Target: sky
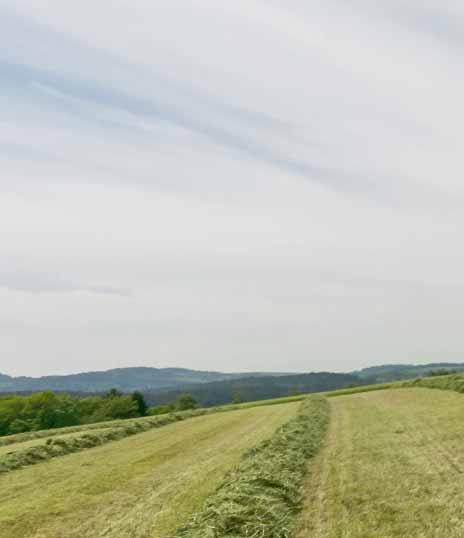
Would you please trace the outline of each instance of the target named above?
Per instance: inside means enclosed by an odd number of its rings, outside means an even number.
[[[111,0],[68,2],[57,0],[1,0],[0,13],[0,372],[12,375],[47,375],[130,366],[176,367],[231,371],[347,371],[370,365],[398,362],[464,361],[462,322],[464,315],[463,201],[464,87],[464,4],[459,0],[350,0],[237,0],[228,3],[215,0]]]

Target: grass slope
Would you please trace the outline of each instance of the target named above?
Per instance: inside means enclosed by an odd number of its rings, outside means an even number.
[[[177,538],[265,537],[270,538],[287,538],[292,534],[294,523],[294,516],[301,504],[302,494],[301,488],[307,469],[307,460],[318,452],[328,423],[329,410],[327,400],[322,397],[311,397],[306,400],[300,408],[297,416],[282,426],[271,438],[247,453],[238,467],[231,472],[216,493],[209,498],[200,512],[194,515],[186,526],[178,531]]]
[[[161,425],[172,422],[162,417],[146,417],[127,420],[119,420],[47,430],[35,431],[0,437],[0,473],[34,463],[101,444],[159,426],[161,421]],[[193,413],[188,412],[187,417],[195,416],[210,413],[235,410],[261,406],[278,405],[286,403],[303,401],[307,399],[308,393],[299,395],[223,406],[198,410]],[[404,386],[418,385],[422,380],[417,379],[412,382],[388,383],[372,385],[364,385],[320,393],[325,396],[330,397],[381,390],[388,388],[400,388]],[[443,387],[440,378],[431,378],[431,387],[442,388],[458,390],[455,385]],[[177,418],[182,420],[182,413],[176,413]],[[18,452],[24,451],[22,459]],[[79,434],[82,434],[83,442],[81,443]],[[459,378],[464,384],[464,377]],[[458,376],[443,376],[453,378]],[[115,432],[119,427],[121,431]]]
[[[331,399],[332,415],[326,446],[316,460],[314,470],[306,486],[305,508],[300,524],[299,538],[364,538],[378,536],[384,538],[420,537],[425,538],[461,538],[464,534],[464,455],[462,448],[464,441],[464,402],[458,393],[412,389],[376,391]]]
[[[213,492],[223,480],[224,476],[240,459],[242,453],[271,436],[276,429],[296,414],[299,403],[290,403],[239,410],[232,413],[217,413],[169,425],[161,429],[152,431],[12,472],[0,476],[0,537],[5,538],[94,538],[104,536],[108,538],[165,538],[186,521],[191,513],[199,509],[207,496]]]
[[[73,433],[85,433],[95,430],[101,430],[109,428],[124,428],[130,423],[135,423],[148,421],[152,420],[152,417],[143,417],[132,419],[124,419],[73,426],[68,427],[34,431],[5,436],[0,436],[0,454],[6,452],[1,447],[7,447],[11,445],[17,445],[13,448],[19,447],[19,444],[29,441],[43,439],[47,440],[52,437],[61,436]],[[208,413],[220,411],[227,411],[261,406],[276,405],[304,400],[308,395],[302,395],[292,396],[274,399],[254,401],[240,404],[231,404],[208,409]],[[31,443],[33,445],[38,443]]]
[[[381,383],[377,384],[367,385],[352,387],[344,389],[340,389],[324,393],[329,398],[367,392],[389,389],[398,388],[402,388],[403,384],[401,383],[395,383]]]
[[[31,432],[0,438],[4,443],[0,443],[0,474],[11,471],[58,457],[88,449],[176,422],[213,413],[235,411],[249,408],[283,404],[303,400],[305,396],[298,396],[272,400],[261,401],[203,409],[198,409],[156,416],[94,424],[59,429]]]
[[[464,393],[464,375],[460,374],[453,374],[451,375],[444,375],[429,377],[420,378],[404,382],[402,386],[417,387],[421,387],[455,391],[460,393]]]
[[[8,451],[3,450],[3,455],[0,451],[0,474],[45,461],[51,459],[102,445],[150,430],[159,428],[172,423],[224,410],[225,409],[202,409],[173,413],[136,420],[127,420],[124,424],[99,430],[93,430],[59,436],[53,436],[37,442],[21,442],[16,445],[10,445]]]

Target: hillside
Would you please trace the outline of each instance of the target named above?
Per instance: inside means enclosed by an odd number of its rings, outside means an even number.
[[[206,407],[225,404],[233,401],[244,402],[276,398],[293,395],[327,391],[369,383],[369,379],[363,379],[351,374],[345,374],[325,372],[280,376],[248,377],[230,380],[219,381],[198,385],[185,385],[175,390],[163,391],[145,391],[146,400],[152,405],[161,405],[174,401],[181,393],[186,392],[192,395],[199,404]]]
[[[130,392],[136,390],[142,390],[146,391],[164,388],[175,388],[183,385],[201,383],[252,376],[275,375],[280,374],[258,373],[228,373],[208,371],[200,371],[181,368],[160,368],[137,367],[133,368],[122,368],[109,370],[57,376],[48,376],[36,378],[28,377],[11,377],[0,373],[0,392],[29,392],[50,390],[63,392],[88,393],[100,393],[115,388],[123,392]]]
[[[464,363],[431,363],[422,365],[398,364],[375,366],[347,373],[332,374],[329,384],[319,383],[315,379],[329,381],[328,372],[298,374],[286,372],[279,373],[259,372],[250,372],[228,373],[217,371],[201,371],[183,368],[157,368],[143,367],[123,368],[66,375],[35,377],[13,377],[0,373],[0,393],[16,392],[21,393],[28,393],[48,390],[81,394],[102,393],[114,388],[126,393],[138,390],[148,393],[151,401],[165,402],[167,398],[181,391],[195,392],[198,400],[206,405],[212,405],[228,402],[236,391],[241,391],[245,400],[277,397],[296,392],[309,392],[331,390],[353,384],[381,383],[424,376],[438,370],[464,371]],[[196,385],[208,383],[204,390]],[[171,391],[172,395],[164,396],[166,391]],[[218,396],[221,389],[224,397]],[[248,379],[240,384],[240,379]],[[275,382],[278,377],[281,381]]]
[[[378,383],[407,379],[425,376],[437,370],[460,371],[464,371],[464,363],[430,363],[421,365],[405,364],[395,364],[375,366],[352,372],[355,375],[364,379],[369,378]]]

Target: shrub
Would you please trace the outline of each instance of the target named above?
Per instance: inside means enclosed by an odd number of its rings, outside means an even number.
[[[194,409],[196,408],[197,404],[196,400],[189,394],[181,394],[177,399],[175,405],[176,409],[181,411],[185,410]]]
[[[175,410],[175,406],[171,404],[166,404],[168,405],[162,405],[154,407],[149,408],[148,413],[148,415],[155,416],[169,413],[174,411]]]

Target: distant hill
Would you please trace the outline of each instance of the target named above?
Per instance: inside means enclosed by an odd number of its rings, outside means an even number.
[[[402,364],[394,364],[377,366],[365,368],[361,370],[352,372],[352,374],[358,376],[363,379],[369,378],[379,383],[425,376],[437,370],[460,371],[464,371],[464,363],[430,363],[422,365]]]
[[[202,371],[180,368],[152,368],[146,367],[124,368],[67,375],[39,377],[13,377],[0,373],[0,393],[30,393],[48,390],[81,394],[104,393],[113,387],[125,393],[139,390],[150,395],[152,401],[165,401],[182,391],[195,392],[200,402],[226,403],[238,391],[243,392],[244,399],[256,399],[281,396],[296,392],[309,392],[330,390],[343,387],[349,384],[362,384],[386,382],[423,376],[438,370],[464,371],[464,363],[431,363],[422,365],[398,364],[375,366],[348,373],[334,374],[324,372],[301,374],[260,372],[246,373],[227,373],[215,371]],[[199,386],[205,383],[209,386],[203,388]]]
[[[150,405],[160,405],[172,402],[181,394],[186,392],[192,395],[199,404],[206,407],[225,404],[234,401],[240,401],[244,402],[282,397],[305,393],[328,391],[346,387],[367,384],[370,380],[361,378],[355,375],[339,373],[317,372],[318,373],[299,374],[280,376],[248,377],[229,380],[217,381],[199,385],[185,385],[175,390],[146,391],[145,396]]]
[[[130,392],[136,390],[146,391],[170,388],[174,388],[188,384],[204,383],[252,376],[256,377],[263,376],[270,376],[270,373],[228,373],[205,371],[199,371],[180,368],[159,368],[137,367],[135,368],[122,368],[105,371],[91,372],[68,375],[39,377],[40,378],[24,377],[11,377],[0,373],[0,392],[28,392],[50,390],[63,392],[90,393],[102,393],[114,387],[123,392]]]

